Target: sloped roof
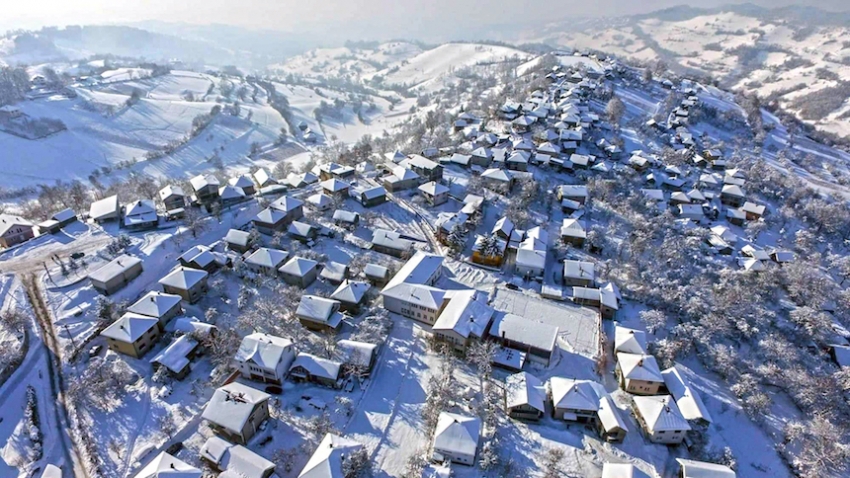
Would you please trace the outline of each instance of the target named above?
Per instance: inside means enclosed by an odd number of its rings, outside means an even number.
[[[202,478],[202,471],[165,452],[162,452],[150,462],[135,475],[135,478]]]
[[[222,200],[226,200],[242,198],[246,197],[244,190],[238,187],[230,185],[226,185],[219,189],[219,195]]]
[[[287,229],[288,233],[298,237],[306,238],[310,237],[312,231],[316,228],[312,225],[299,221],[292,221],[289,225]]]
[[[105,265],[93,272],[89,274],[89,278],[96,281],[107,282],[115,277],[124,273],[142,262],[141,259],[124,254],[114,259]]]
[[[595,390],[593,382],[586,380],[581,380],[558,377],[552,377],[549,381],[549,386],[551,391],[553,404],[555,408],[584,410],[589,411],[597,411],[599,407],[599,397]]]
[[[377,345],[364,342],[349,340],[339,340],[337,344],[335,352],[344,363],[365,366],[369,365],[377,349]]]
[[[530,318],[523,317],[513,314],[507,313],[505,314],[497,314],[491,327],[490,335],[496,337],[502,337],[503,333],[506,339],[528,346],[547,351],[554,350],[559,328]]]
[[[280,267],[278,270],[283,273],[299,277],[303,277],[313,269],[317,267],[318,263],[312,260],[296,256],[291,258],[287,263]]]
[[[322,358],[309,354],[303,353],[299,353],[290,367],[290,370],[301,367],[308,371],[311,375],[336,380],[339,376],[341,364],[335,361]]]
[[[327,180],[320,183],[321,187],[326,190],[334,193],[339,192],[346,190],[350,187],[350,184],[344,181],[342,181],[336,178],[332,178]]]
[[[603,465],[602,478],[634,478],[635,474],[635,469],[634,465],[620,463],[616,464],[612,463],[606,463]]]
[[[188,355],[197,347],[198,342],[194,340],[188,335],[183,335],[172,340],[170,344],[156,355],[151,361],[151,363],[158,363],[166,367],[173,372],[180,372],[189,362]]]
[[[260,222],[266,224],[276,224],[278,223],[286,218],[286,214],[279,210],[270,207],[261,211],[255,216],[254,221]],[[231,231],[235,231],[232,228]],[[237,232],[243,232],[242,230]],[[230,234],[228,232],[228,237]]]
[[[158,319],[156,318],[127,312],[123,315],[104,330],[100,335],[116,340],[127,343],[133,343],[150,330],[158,326]]]
[[[481,338],[492,319],[495,310],[486,304],[486,299],[474,290],[463,290],[461,291],[452,291],[450,300],[432,327],[433,330],[452,330],[466,339],[471,335]]]
[[[226,470],[218,476],[232,475],[241,478],[264,478],[269,471],[274,469],[275,464],[243,446],[232,444],[214,435],[204,444],[199,453],[200,455],[217,464],[218,469]]]
[[[595,264],[590,262],[571,260],[564,260],[563,276],[566,278],[588,280],[592,282],[595,278]]]
[[[322,440],[299,475],[299,478],[344,478],[343,468],[343,464],[346,458],[351,456],[357,451],[362,448],[361,444],[355,441],[332,434],[327,434]]]
[[[620,326],[615,326],[615,344],[614,351],[640,355],[646,354],[647,344],[646,336],[645,332]]]
[[[404,282],[414,284],[423,284],[439,270],[442,268],[444,257],[438,255],[417,251],[399,270],[387,286],[388,287]]]
[[[237,188],[242,189],[250,187],[254,187],[254,183],[249,175],[240,175],[242,176],[235,177],[228,180],[228,184],[233,187]]]
[[[707,408],[704,404],[699,394],[690,384],[688,380],[681,372],[678,368],[674,366],[666,370],[662,371],[662,376],[669,392],[676,401],[683,416],[688,420],[695,420],[700,419],[708,422],[712,422],[712,418]]]
[[[399,233],[393,231],[389,231],[381,229],[376,229],[373,231],[372,244],[373,244],[401,251],[410,251],[413,247],[413,242],[407,239],[401,237]]]
[[[339,308],[340,302],[335,300],[312,295],[302,295],[299,305],[296,311],[296,315],[313,319],[317,321],[327,321]]]
[[[184,267],[180,267],[158,281],[159,284],[185,290],[190,289],[206,278],[209,274],[205,271],[201,270]]]
[[[687,421],[682,415],[678,407],[672,397],[668,396],[637,396],[633,397],[634,403],[638,412],[642,417],[648,429],[653,433],[661,431],[673,431],[678,430],[687,431],[691,429]]]
[[[260,248],[245,259],[245,263],[265,267],[278,268],[284,260],[288,259],[289,253],[286,251],[267,248]]]
[[[640,355],[620,352],[616,354],[618,363],[623,375],[626,379],[639,380],[651,382],[664,382],[655,357],[648,355]]]
[[[269,394],[238,382],[232,382],[217,389],[207,404],[203,412],[202,417],[230,431],[241,433],[244,425],[248,420],[256,405],[266,401],[270,398]]]
[[[601,397],[598,406],[597,415],[602,425],[606,431],[610,431],[615,428],[619,428],[627,432],[628,432],[628,427],[626,422],[623,418],[620,411],[614,404],[610,397],[606,395]]]
[[[151,291],[128,308],[127,311],[133,313],[156,318],[160,318],[175,306],[179,304],[182,300],[180,296],[156,291]]]
[[[365,295],[372,286],[367,282],[344,280],[339,286],[331,295],[332,299],[347,303],[356,304],[360,303]]]
[[[436,196],[440,194],[447,193],[449,192],[449,188],[435,181],[430,182],[426,183],[419,186],[417,189],[431,196]]]
[[[736,472],[724,465],[717,464],[685,459],[681,458],[676,459],[682,469],[682,478],[736,478]]]
[[[508,171],[502,169],[494,168],[490,168],[481,173],[481,177],[498,181],[505,182],[509,182],[514,176]]]
[[[292,348],[293,342],[288,339],[258,332],[243,337],[242,341],[233,359],[238,362],[251,362],[262,368],[269,370],[274,370],[287,350]]]
[[[270,204],[270,208],[286,213],[295,209],[303,205],[303,202],[297,199],[287,196],[283,196]]]
[[[520,372],[507,377],[505,386],[506,400],[506,404],[508,408],[526,405],[530,406],[541,412],[545,412],[545,406],[546,392],[544,384],[536,377],[526,372]]]
[[[114,195],[95,202],[91,204],[89,214],[91,218],[96,220],[114,215],[117,216],[119,208],[118,196]]]
[[[190,183],[195,191],[202,189],[208,186],[213,186],[217,188],[220,184],[219,180],[215,176],[210,174],[206,175],[201,174],[190,179]]]
[[[477,449],[481,424],[478,418],[465,416],[457,414],[442,412],[439,417],[436,429],[434,435],[434,449],[438,451],[443,450],[462,455],[474,456]]]
[[[227,233],[224,238],[225,242],[238,245],[245,246],[247,245],[249,240],[250,234],[247,232],[235,229],[230,229]]]

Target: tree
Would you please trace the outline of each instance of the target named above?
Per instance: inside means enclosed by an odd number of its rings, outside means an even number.
[[[466,240],[465,236],[466,232],[464,228],[459,224],[455,224],[446,238],[446,242],[453,254],[459,254],[463,250]]]
[[[649,83],[651,82],[653,78],[653,74],[651,69],[649,68],[644,68],[642,72],[642,81],[645,83]]]
[[[189,207],[184,210],[183,222],[187,230],[191,232],[193,238],[197,238],[199,234],[203,232],[205,227],[202,214],[200,212],[198,208]]]
[[[665,327],[667,319],[663,312],[656,310],[645,310],[638,313],[641,320],[647,328],[647,331],[651,334],[655,334],[659,330]]]
[[[565,453],[563,448],[555,448],[551,447],[545,449],[542,454],[542,462],[543,478],[558,478],[563,476],[560,470],[561,465],[565,457]]]
[[[606,107],[606,113],[611,123],[616,126],[619,126],[626,109],[624,103],[617,96],[613,96],[609,101]]]
[[[344,478],[364,478],[370,475],[370,461],[368,452],[365,447],[361,447],[346,457],[342,465],[342,470]]]

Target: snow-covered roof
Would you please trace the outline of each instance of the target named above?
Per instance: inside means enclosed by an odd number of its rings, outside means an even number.
[[[594,383],[588,380],[581,380],[559,377],[553,377],[549,379],[549,386],[551,393],[553,404],[555,408],[591,411],[596,412],[599,407],[599,396],[596,391],[596,387]]]
[[[381,295],[401,300],[413,304],[430,309],[435,310],[440,308],[446,295],[446,291],[442,289],[420,284],[414,284],[405,282],[397,283],[393,280],[382,290]]]
[[[124,215],[124,221],[125,225],[130,226],[136,224],[152,222],[157,221],[157,216],[155,204],[150,200],[139,200],[125,206]]]
[[[243,198],[246,196],[244,190],[238,187],[230,185],[226,185],[219,189],[219,195],[222,200],[233,200]]]
[[[505,160],[509,163],[528,163],[529,159],[528,154],[523,151],[516,150]]]
[[[646,354],[647,344],[646,336],[645,332],[638,330],[619,326],[615,326],[615,345],[614,349],[615,353],[620,352],[639,355]]]
[[[523,317],[513,314],[507,313],[505,314],[497,314],[491,327],[490,334],[495,337],[503,337],[509,340],[528,346],[547,351],[553,351],[555,347],[559,328],[530,318]]]
[[[564,260],[563,276],[566,278],[588,280],[592,282],[595,278],[595,263],[575,260]]]
[[[202,417],[228,430],[241,434],[243,429],[256,405],[263,403],[270,398],[269,394],[238,382],[232,382],[217,389],[207,404],[203,412]]]
[[[505,385],[506,403],[508,408],[527,405],[532,407],[541,412],[545,412],[545,408],[546,390],[544,384],[536,377],[526,372],[520,372],[507,377]]]
[[[428,195],[432,196],[436,196],[445,193],[449,193],[449,188],[435,181],[430,182],[419,185],[418,190]]]
[[[610,397],[606,395],[600,397],[598,406],[597,415],[602,425],[606,431],[610,431],[615,428],[619,428],[625,431],[628,431],[628,427],[619,410],[614,404]]]
[[[321,193],[317,193],[310,196],[305,199],[307,203],[320,209],[325,209],[330,208],[333,204],[333,199],[326,195]]]
[[[490,168],[481,173],[481,177],[498,181],[503,182],[509,182],[512,180],[513,176],[510,171],[505,170],[497,168]]]
[[[206,271],[184,267],[179,267],[163,278],[158,281],[158,283],[164,286],[168,286],[184,290],[189,290],[203,280],[209,275]]]
[[[382,278],[386,278],[389,272],[389,268],[376,264],[369,263],[365,266],[363,272],[368,277]]]
[[[728,184],[724,185],[721,191],[721,194],[744,198],[745,194],[739,185]]]
[[[297,237],[308,238],[311,236],[311,232],[316,228],[309,224],[299,221],[292,221],[289,225],[287,229],[288,234],[293,235]]]
[[[255,453],[243,446],[233,444],[217,436],[213,436],[208,439],[200,450],[199,455],[215,464],[217,468],[241,478],[264,478],[268,476],[269,470],[273,470],[275,466],[272,462]]]
[[[251,362],[262,368],[274,371],[285,353],[292,348],[293,344],[292,340],[258,332],[243,337],[242,341],[234,357],[235,361],[240,363]]]
[[[442,412],[439,417],[434,435],[434,449],[437,451],[446,451],[457,455],[474,456],[477,449],[481,426],[480,419],[476,418],[452,413]]]
[[[413,242],[404,238],[398,233],[394,231],[389,231],[381,229],[376,229],[373,231],[372,242],[373,245],[378,245],[387,248],[402,251],[408,251],[413,249]]]
[[[241,189],[252,187],[254,187],[254,183],[249,175],[240,175],[242,176],[235,177],[228,180],[228,184],[233,187]]]
[[[166,313],[181,302],[181,296],[155,291],[151,291],[132,305],[127,308],[127,312],[156,318],[160,318]]]
[[[321,187],[325,190],[335,193],[343,191],[349,189],[350,184],[346,182],[335,178],[332,178],[327,180],[320,183]]]
[[[736,472],[724,465],[697,461],[680,458],[676,458],[681,467],[681,478],[736,478]]]
[[[295,187],[300,187],[304,185],[312,184],[318,181],[318,176],[317,176],[311,172],[307,172],[299,174],[291,173],[287,176],[286,181],[290,186]]]
[[[406,168],[414,167],[429,170],[437,168],[439,165],[435,162],[420,155],[413,154],[409,157],[401,162],[400,165]]]
[[[745,255],[759,260],[767,260],[771,258],[768,252],[762,249],[758,249],[751,244],[747,244],[741,248],[741,252]]]
[[[344,461],[349,458],[363,446],[358,442],[332,434],[326,434],[298,476],[300,478],[345,478],[343,466]]]
[[[539,247],[539,241],[532,238],[530,238],[522,242],[516,253],[515,265],[533,269],[543,270],[546,262],[546,254],[545,245]]]
[[[297,199],[287,196],[283,196],[270,204],[270,208],[286,213],[296,209],[304,204],[303,202]]]
[[[175,339],[165,348],[158,353],[151,361],[151,363],[157,363],[163,365],[171,371],[176,373],[181,371],[185,366],[189,364],[189,360],[188,355],[197,347],[198,342],[194,340],[188,335],[184,335]]]
[[[463,290],[461,291],[451,291],[451,298],[433,326],[433,330],[451,330],[465,338],[472,336],[482,338],[492,319],[495,310],[486,304],[486,297],[474,290]]]
[[[300,317],[305,317],[320,322],[329,322],[334,316],[339,309],[340,305],[339,301],[334,300],[312,295],[303,295],[296,310],[296,315]],[[328,324],[335,327],[338,323],[334,324]]]
[[[102,336],[126,343],[133,343],[150,330],[158,326],[158,319],[156,318],[127,312],[100,333]]]
[[[202,478],[202,471],[163,451],[136,474],[134,478]]]
[[[618,352],[616,355],[619,366],[625,379],[646,381],[649,382],[664,382],[655,357],[650,355],[632,354],[628,353]]]
[[[417,251],[399,270],[388,284],[387,288],[400,283],[423,284],[433,277],[441,269],[444,258],[443,256]]]
[[[312,270],[317,267],[318,263],[312,260],[296,256],[292,258],[285,264],[279,268],[279,272],[299,277],[303,277]]]
[[[275,268],[276,269],[288,258],[289,254],[287,251],[267,248],[260,248],[245,259],[245,263],[263,267]]]
[[[93,280],[105,283],[118,276],[123,274],[143,261],[141,259],[124,254],[114,259],[105,265],[93,272],[89,274],[89,278]]]
[[[383,196],[386,196],[386,189],[382,186],[378,186],[361,191],[361,193],[367,200],[372,199]]]
[[[733,232],[726,226],[722,225],[718,225],[709,229],[715,235],[719,237],[728,243],[733,244],[738,241],[738,236]]]
[[[747,201],[740,209],[746,212],[755,214],[759,216],[763,216],[765,212],[766,206]]]
[[[561,235],[564,236],[586,238],[587,234],[584,226],[578,219],[574,218],[564,218],[561,229]]]
[[[218,188],[220,184],[219,180],[215,176],[210,174],[206,175],[201,174],[190,179],[190,183],[194,190],[197,191],[206,187],[211,186]]]
[[[227,233],[224,238],[225,242],[242,246],[246,246],[248,243],[251,235],[247,232],[235,229],[230,229]]]
[[[332,299],[347,303],[355,304],[359,304],[372,285],[366,282],[344,280],[339,286],[331,295]]]
[[[631,464],[622,464],[606,463],[603,465],[602,478],[635,478],[635,466]]]
[[[683,416],[688,420],[704,420],[708,422],[712,422],[712,418],[707,408],[704,404],[698,392],[691,386],[689,381],[681,372],[678,368],[674,366],[662,372],[665,384],[670,394],[676,401]]]
[[[300,352],[290,367],[290,371],[298,367],[302,367],[314,376],[336,380],[339,376],[341,364],[335,361]]]
[[[114,195],[95,202],[90,205],[89,215],[92,219],[97,220],[113,216],[117,217],[119,206],[118,196]]]
[[[459,153],[455,153],[447,160],[452,163],[458,164],[463,166],[467,166],[471,160],[471,156],[469,155]]]
[[[256,181],[258,185],[262,187],[271,184],[276,183],[276,181],[265,168],[261,168],[254,172],[253,176]]]
[[[61,222],[69,220],[75,217],[75,213],[73,209],[67,208],[63,210],[56,213],[51,216],[51,219]]]
[[[633,397],[634,403],[637,410],[649,430],[654,433],[661,431],[677,431],[675,430],[687,431],[691,429],[687,421],[682,415],[676,403],[670,395],[665,396],[637,396]]]
[[[760,272],[765,270],[766,267],[763,261],[755,258],[747,258],[743,259],[739,259],[739,263],[742,268],[746,271]]]
[[[339,340],[337,344],[335,351],[337,355],[344,363],[363,366],[369,366],[377,348],[377,345],[364,342],[349,340]]]
[[[266,224],[276,224],[286,218],[286,214],[279,210],[270,207],[261,211],[255,216],[254,220]]]

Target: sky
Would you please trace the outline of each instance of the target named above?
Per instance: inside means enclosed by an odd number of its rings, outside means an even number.
[[[705,7],[734,3],[729,0],[703,0],[696,2],[677,0],[551,0],[211,0],[0,0],[0,31],[78,24],[129,23],[146,20],[202,24],[217,23],[251,28],[287,31],[330,30],[337,32],[349,30],[355,35],[365,32],[386,31],[392,36],[403,36],[408,29],[417,32],[461,32],[469,24],[506,25],[518,19],[525,23],[558,20],[571,16],[615,16],[642,13],[685,3]],[[752,0],[752,3],[768,6],[810,5],[829,10],[849,10],[850,4],[847,0]]]

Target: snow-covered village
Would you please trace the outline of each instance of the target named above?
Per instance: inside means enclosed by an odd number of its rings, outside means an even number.
[[[488,41],[363,41],[287,54],[259,68],[250,54],[242,64],[209,43],[210,64],[193,55],[198,44],[153,30],[132,46],[106,40],[126,27],[71,27],[9,32],[0,43],[0,478],[363,478],[580,477],[624,478],[841,477],[850,474],[850,140],[840,135],[849,115],[839,108],[817,121],[793,109],[801,97],[823,107],[850,74],[850,21],[805,28],[843,44],[843,61],[822,60],[814,93],[783,100],[711,75],[711,64],[699,71],[610,44],[612,33],[631,28],[617,22],[596,45],[585,31],[556,42]],[[746,10],[696,12],[689,24],[759,23],[768,31],[799,28]],[[714,46],[718,34],[705,32],[712,53],[737,44]],[[684,22],[679,16],[660,14],[655,22]]]

